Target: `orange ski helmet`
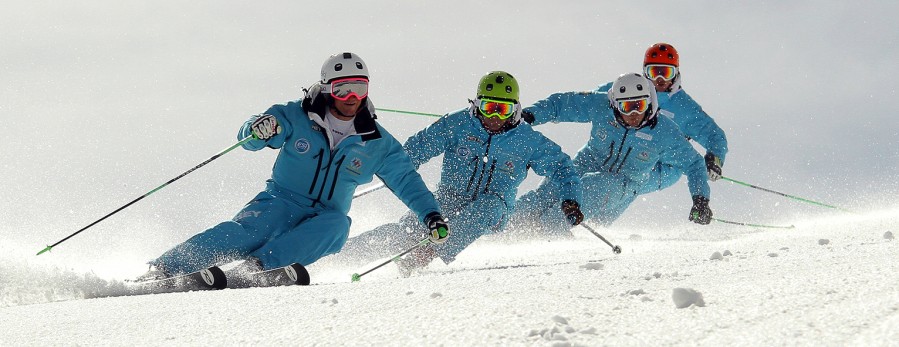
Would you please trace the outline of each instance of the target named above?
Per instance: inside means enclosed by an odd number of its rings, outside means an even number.
[[[672,45],[665,43],[657,43],[648,48],[646,51],[643,65],[645,66],[649,64],[661,64],[672,65],[679,68],[679,56],[677,50]]]

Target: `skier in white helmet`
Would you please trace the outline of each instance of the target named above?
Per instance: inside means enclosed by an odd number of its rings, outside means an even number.
[[[679,54],[675,47],[667,43],[656,43],[648,48],[644,54],[643,69],[644,76],[653,82],[658,95],[660,114],[673,120],[688,139],[696,142],[706,149],[706,153],[704,157],[710,181],[715,181],[721,177],[725,158],[728,152],[728,143],[725,133],[712,118],[703,109],[681,86],[682,80],[679,61]],[[641,194],[662,190],[676,183],[681,177],[681,172],[668,166],[659,164],[652,173],[652,177],[643,188],[637,191]],[[600,86],[597,90],[603,92],[610,90],[612,82]]]
[[[591,136],[574,158],[575,168],[581,176],[583,191],[581,208],[587,220],[593,219],[602,225],[612,224],[626,209],[651,177],[651,173],[658,163],[669,166],[688,176],[690,194],[693,202],[688,219],[699,224],[709,224],[712,214],[709,204],[710,189],[704,160],[693,148],[675,123],[667,117],[657,117],[659,110],[657,95],[652,83],[641,74],[633,73],[620,76],[613,84],[608,92],[568,92],[554,94],[524,109],[523,119],[535,125],[550,122],[575,122],[592,124]],[[551,235],[570,235],[569,227],[561,214],[552,207],[559,203],[555,181],[544,179],[540,187],[522,196],[517,202],[511,225],[521,229],[535,228]]]
[[[369,99],[369,72],[367,64],[354,53],[340,53],[327,58],[321,69],[321,80],[313,85],[302,99],[273,106],[263,113],[249,118],[238,133],[238,138],[255,137],[243,145],[245,149],[255,151],[267,148],[278,149],[279,153],[265,189],[254,198],[231,220],[219,224],[190,238],[150,262],[153,267],[144,279],[172,276],[235,260],[245,259],[248,268],[267,270],[296,263],[307,266],[322,257],[340,251],[348,237],[351,221],[347,215],[357,186],[371,182],[375,174],[411,209],[428,230],[432,242],[441,243],[449,236],[448,227],[437,203],[398,141],[375,121],[374,107]]]

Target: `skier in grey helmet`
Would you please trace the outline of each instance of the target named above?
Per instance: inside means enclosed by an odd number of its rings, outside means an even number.
[[[273,106],[266,111],[247,120],[238,132],[238,138],[254,137],[242,146],[251,152],[268,148],[280,150],[265,188],[234,217],[188,239],[150,262],[153,267],[145,277],[166,277],[189,272],[243,258],[251,269],[267,270],[296,263],[306,266],[325,256],[340,251],[348,237],[351,221],[348,215],[356,186],[371,182],[376,175],[414,212],[416,221],[423,224],[432,242],[443,243],[449,235],[449,229],[432,194],[426,186],[399,142],[376,121],[375,109],[369,98],[369,70],[367,64],[355,53],[343,53],[330,56],[321,67],[321,79],[310,88],[302,99]]]
[[[581,148],[574,159],[576,169],[581,178],[583,187],[581,207],[586,219],[591,219],[605,226],[617,220],[651,178],[651,173],[658,164],[667,165],[687,175],[693,203],[688,220],[701,224],[709,224],[712,214],[709,204],[710,190],[704,160],[693,148],[675,123],[667,117],[658,117],[659,105],[654,85],[640,73],[622,74],[607,92],[566,92],[553,94],[523,110],[523,119],[535,125],[550,122],[575,122],[592,124],[591,135],[586,145]],[[516,229],[532,229],[546,235],[569,236],[570,232],[562,216],[551,207],[560,202],[554,182],[544,179],[539,187],[519,198],[513,220]]]

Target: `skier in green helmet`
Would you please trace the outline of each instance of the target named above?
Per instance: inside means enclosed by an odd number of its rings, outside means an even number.
[[[441,176],[435,195],[454,232],[445,244],[421,246],[398,262],[403,276],[426,266],[437,257],[447,264],[455,260],[456,256],[481,236],[502,230],[514,206],[518,188],[527,175],[528,169],[559,183],[562,202],[559,207],[572,225],[578,225],[583,217],[579,209],[580,181],[569,156],[556,144],[521,120],[521,107],[518,81],[510,74],[502,71],[493,71],[483,76],[478,83],[476,98],[469,101],[469,106],[446,114],[434,123],[409,138],[403,146],[416,168],[443,153]],[[425,236],[427,231],[416,223],[414,214],[409,213],[397,223],[387,224],[349,239],[342,255],[354,255],[372,260],[398,253],[414,245]]]

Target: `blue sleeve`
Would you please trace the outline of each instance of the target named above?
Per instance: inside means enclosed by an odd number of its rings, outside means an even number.
[[[614,82],[608,82],[608,83],[601,85],[594,91],[599,92],[608,92],[608,91],[611,87],[613,83]]]
[[[677,107],[684,117],[686,117],[680,127],[684,134],[703,146],[708,151],[720,158],[723,164],[728,151],[727,140],[725,133],[717,124],[712,117],[707,114],[698,103],[697,103],[688,95],[685,92],[681,91],[682,96],[678,96]]]
[[[418,173],[413,166],[412,162],[398,141],[381,128],[382,140],[388,141],[383,162],[376,174],[395,195],[411,210],[419,216],[419,220],[423,221],[425,216],[433,212],[441,212],[433,195],[427,187]]]
[[[676,134],[672,136],[667,150],[664,157],[659,159],[663,164],[667,164],[678,169],[687,176],[688,182],[688,186],[691,196],[699,195],[710,199],[710,187],[708,183],[708,174],[704,159],[693,147],[679,130],[674,127]]]
[[[448,119],[449,115],[445,115],[429,126],[410,137],[403,146],[403,148],[410,158],[413,165],[416,170],[421,165],[433,158],[445,152],[447,140],[452,137],[449,128],[450,119]]]
[[[242,140],[248,136],[252,136],[252,131],[251,127],[254,121],[263,115],[268,114],[276,117],[278,124],[281,128],[281,132],[267,141],[256,139],[250,140],[242,145],[243,148],[252,151],[257,151],[265,147],[276,148],[282,147],[288,137],[292,132],[292,125],[288,120],[286,113],[288,112],[287,105],[274,105],[265,112],[265,113],[253,116],[245,122],[238,132],[238,140]]]
[[[589,92],[572,92],[556,93],[525,108],[525,110],[533,114],[535,119],[532,125],[537,125],[551,122],[555,123],[562,122],[567,122],[590,123],[602,112],[606,112],[608,108],[608,98],[606,93]]]
[[[539,175],[549,178],[560,185],[560,196],[562,200],[572,200],[582,203],[581,188],[581,181],[569,156],[562,151],[561,147],[541,134],[539,136],[533,142],[537,149],[529,162],[531,169]]]

